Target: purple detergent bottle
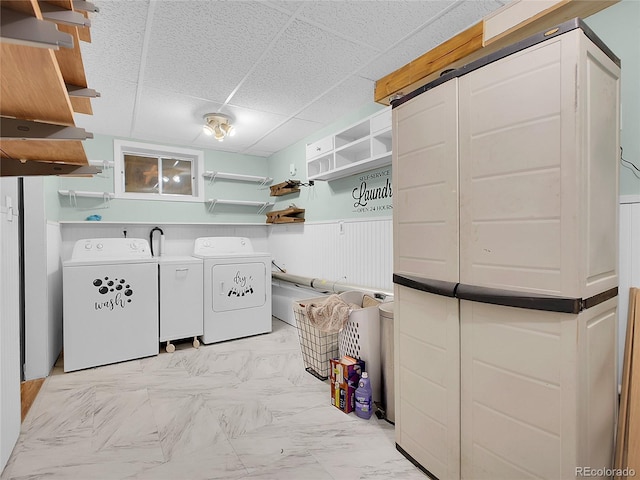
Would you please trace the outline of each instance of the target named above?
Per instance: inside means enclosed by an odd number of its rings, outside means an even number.
[[[363,372],[359,382],[358,387],[355,392],[355,412],[358,417],[366,419],[370,418],[373,412],[372,391],[367,372]]]

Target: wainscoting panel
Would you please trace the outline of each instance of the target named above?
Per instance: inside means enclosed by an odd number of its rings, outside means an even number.
[[[321,279],[326,281],[329,286],[335,283],[342,283],[389,291],[393,291],[392,276],[392,218],[377,218],[364,221],[356,220],[289,225],[274,225],[269,232],[269,249],[276,264],[291,274]]]
[[[629,297],[629,288],[634,287],[640,287],[640,196],[622,196],[620,206],[620,233],[619,237],[620,245],[619,253],[620,257],[619,268],[618,343],[618,381],[621,382],[626,331],[628,317]]]

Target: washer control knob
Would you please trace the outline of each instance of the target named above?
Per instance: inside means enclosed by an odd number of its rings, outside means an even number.
[[[246,243],[244,238],[242,238],[240,242],[242,246],[243,244],[243,247]]]
[[[85,248],[86,250],[90,250],[92,248],[92,244],[90,242],[86,242],[88,243],[85,243]]]
[[[137,243],[133,242],[130,244],[130,248],[133,250],[137,250],[138,246]]]
[[[103,248],[103,245],[100,243],[98,243],[96,247],[99,251],[100,250]]]
[[[211,245],[210,241],[204,241],[203,244],[206,247],[210,247]]]

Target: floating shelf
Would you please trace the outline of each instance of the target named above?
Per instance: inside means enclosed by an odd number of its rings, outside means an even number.
[[[99,198],[103,200],[108,206],[111,199],[115,198],[115,194],[110,192],[79,191],[69,190],[58,190],[58,194],[61,196],[65,196],[69,197],[70,206],[77,207],[77,197],[90,198]]]
[[[115,196],[115,194],[110,192],[103,192],[85,191],[63,190],[58,190],[58,194],[62,196],[78,197],[95,198],[113,199]]]
[[[258,183],[262,185],[271,182],[274,178],[263,176],[256,176],[240,174],[219,172],[209,171],[203,172],[203,177],[210,179],[212,183],[216,178],[223,179],[242,181]]]
[[[114,161],[112,160],[88,160],[89,165],[94,166],[102,167],[104,169],[109,169],[114,167]]]
[[[216,205],[231,205],[248,206],[252,206],[259,207],[258,214],[262,213],[268,208],[275,204],[272,202],[251,201],[239,200],[234,200],[214,199],[210,199],[206,202],[209,204],[208,209],[209,212],[212,212]]]

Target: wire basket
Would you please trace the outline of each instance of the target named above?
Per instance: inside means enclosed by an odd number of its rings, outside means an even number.
[[[327,333],[320,330],[311,324],[306,314],[306,305],[312,303],[322,303],[327,297],[319,297],[292,302],[299,337],[302,356],[306,371],[321,380],[325,380],[329,377],[330,371],[330,359],[338,356],[338,333]]]

